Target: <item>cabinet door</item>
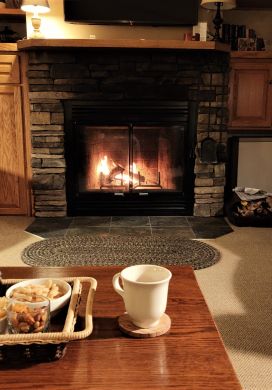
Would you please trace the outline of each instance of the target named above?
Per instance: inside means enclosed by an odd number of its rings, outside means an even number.
[[[265,127],[271,127],[271,89],[270,85],[272,64],[264,63],[234,63],[232,64],[230,100],[230,127],[244,127],[248,128]]]
[[[20,86],[0,86],[0,214],[27,214],[26,182],[25,177],[23,135]]]

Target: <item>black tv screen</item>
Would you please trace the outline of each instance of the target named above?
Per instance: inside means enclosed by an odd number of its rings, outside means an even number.
[[[100,24],[121,24],[140,25],[163,26],[171,26],[194,25],[198,24],[198,14],[199,0],[110,0],[64,0],[64,7],[65,21],[77,23]]]

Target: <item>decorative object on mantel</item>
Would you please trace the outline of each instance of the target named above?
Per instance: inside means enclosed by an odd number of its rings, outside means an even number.
[[[6,2],[7,8],[16,9],[20,9],[22,1],[23,0],[6,0]]]
[[[236,0],[223,0],[219,1],[209,0],[202,0],[200,5],[204,8],[211,10],[216,10],[216,13],[214,18],[213,21],[215,29],[214,40],[217,41],[221,41],[220,35],[220,31],[222,23],[223,23],[223,19],[221,15],[221,10],[228,10],[232,9],[236,7]]]
[[[140,263],[145,264],[186,265],[190,265],[195,269],[200,269],[208,267],[215,264],[220,258],[220,251],[207,244],[197,240],[180,239],[179,237],[134,237],[120,236],[99,237],[88,234],[80,235],[69,235],[63,238],[51,238],[34,243],[25,248],[22,254],[22,260],[27,264],[31,266],[81,266],[92,265],[97,266],[120,265],[132,265]]]
[[[6,4],[5,0],[0,0],[0,8],[6,8]]]
[[[33,13],[33,17],[31,18],[33,29],[33,33],[30,38],[43,38],[43,36],[40,31],[41,21],[41,17],[40,19],[39,14],[49,12],[50,10],[49,4],[47,0],[23,0],[22,3],[21,8],[23,11]]]
[[[5,43],[16,43],[19,38],[19,34],[14,31],[7,26],[5,26],[3,30],[0,31],[0,42]]]

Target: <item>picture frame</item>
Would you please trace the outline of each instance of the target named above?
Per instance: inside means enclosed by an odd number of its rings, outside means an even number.
[[[257,49],[257,40],[254,38],[238,38],[238,51],[256,51]]]

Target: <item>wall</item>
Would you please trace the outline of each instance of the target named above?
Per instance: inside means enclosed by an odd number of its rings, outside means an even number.
[[[252,139],[242,139],[239,143],[239,154],[238,175],[237,186],[259,188],[267,191],[272,192],[272,170],[268,168],[272,166],[271,162],[272,148],[272,139],[258,139],[260,140]]]
[[[41,31],[46,38],[65,38],[69,39],[76,38],[90,38],[90,35],[94,35],[98,39],[111,39],[132,38],[139,39],[143,38],[148,39],[183,39],[184,33],[185,32],[191,31],[191,28],[173,27],[160,27],[118,26],[98,26],[79,24],[75,24],[64,22],[63,0],[48,0],[51,8],[51,12],[42,16],[43,23],[42,21]],[[27,30],[28,38],[32,32],[31,17],[30,13],[27,17]]]
[[[99,39],[104,39],[111,38],[116,39],[125,38],[166,39],[183,39],[184,33],[191,31],[191,27],[156,27],[104,26],[97,26],[78,24],[73,24],[64,22],[63,0],[49,0],[51,9],[50,13],[42,16],[43,22],[41,30],[46,38],[88,38],[92,35]],[[272,40],[272,26],[271,22],[272,16],[272,10],[247,10],[243,11],[233,10],[224,12],[223,17],[225,23],[236,24],[244,24],[256,30],[257,34],[267,40]],[[214,16],[214,11],[207,10],[200,7],[199,12],[199,21],[208,21],[209,31],[213,32],[213,25],[212,20]],[[27,15],[27,31],[29,37],[32,31],[31,20],[31,15]]]

